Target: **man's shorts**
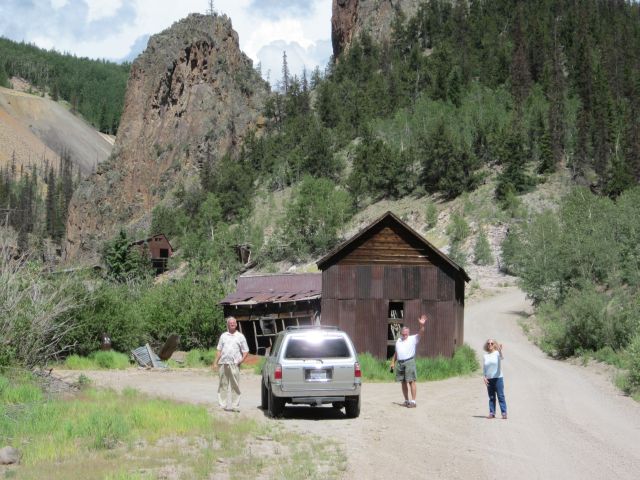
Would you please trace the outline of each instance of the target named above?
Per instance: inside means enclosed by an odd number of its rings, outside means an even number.
[[[403,362],[398,360],[395,365],[396,381],[401,382],[401,381],[410,382],[416,381],[417,377],[417,373],[415,357],[408,360]]]

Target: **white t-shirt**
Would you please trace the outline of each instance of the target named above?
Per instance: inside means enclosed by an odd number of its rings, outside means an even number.
[[[494,352],[484,354],[483,371],[485,377],[490,379],[497,378],[502,378],[503,376],[501,369],[501,361],[500,352],[496,351],[492,351]]]
[[[409,359],[415,356],[416,350],[416,346],[419,342],[419,334],[408,336],[406,340],[403,340],[401,336],[396,342],[396,352],[397,360],[404,360]]]
[[[243,353],[248,352],[248,347],[245,336],[241,332],[237,331],[233,334],[225,331],[221,336],[218,343],[217,348],[220,354],[219,364],[237,364],[241,361]]]

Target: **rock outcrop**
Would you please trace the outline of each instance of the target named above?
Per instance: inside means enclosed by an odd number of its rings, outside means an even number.
[[[361,33],[367,32],[376,42],[382,42],[390,38],[394,20],[401,11],[407,19],[414,15],[421,0],[333,0],[332,13],[332,41],[334,58],[338,58]]]
[[[244,135],[256,125],[269,88],[253,67],[250,59],[240,51],[238,37],[228,17],[193,14],[151,38],[146,49],[133,63],[127,88],[124,109],[112,157],[97,168],[97,172],[81,184],[71,202],[67,226],[66,259],[94,256],[101,243],[114,235],[119,227],[133,224],[144,225],[154,207],[176,183],[197,175],[199,167],[206,158],[218,158],[239,146]]]

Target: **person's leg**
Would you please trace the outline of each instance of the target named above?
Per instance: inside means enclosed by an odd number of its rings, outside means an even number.
[[[234,364],[229,366],[230,372],[229,378],[231,390],[231,408],[235,409],[239,409],[240,401],[240,393],[241,395],[239,384],[240,374],[240,370],[238,366]]]
[[[409,400],[408,393],[408,387],[407,382],[403,380],[402,383],[402,391],[406,404]]]
[[[491,417],[495,416],[495,404],[496,388],[496,384],[495,379],[489,379],[488,382],[487,388],[489,399],[489,416]]]
[[[416,406],[417,384],[417,369],[415,359],[411,359],[413,360],[407,361],[405,366],[406,372],[405,371],[406,380],[409,384],[410,389],[411,393],[411,400],[409,406],[414,407]]]
[[[496,391],[501,412],[503,417],[506,418],[507,414],[507,407],[504,392],[504,383],[503,378],[498,378],[496,382]]]
[[[223,364],[219,366],[219,375],[218,398],[219,406],[222,408],[226,408],[227,404],[228,379],[226,370],[229,365]]]

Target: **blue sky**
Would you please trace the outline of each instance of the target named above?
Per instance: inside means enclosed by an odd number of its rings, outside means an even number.
[[[205,13],[210,5],[207,0],[0,0],[0,35],[13,40],[31,42],[41,47],[88,57],[115,60],[132,59],[143,50],[150,35],[161,31],[192,12]],[[317,66],[325,67],[331,54],[330,23],[332,0],[214,0],[214,9],[231,17],[234,29],[238,32],[242,50],[257,63],[261,62],[263,77],[269,77],[272,84],[278,83],[281,73],[282,52],[286,50],[290,72],[299,74],[304,66],[311,71]]]

